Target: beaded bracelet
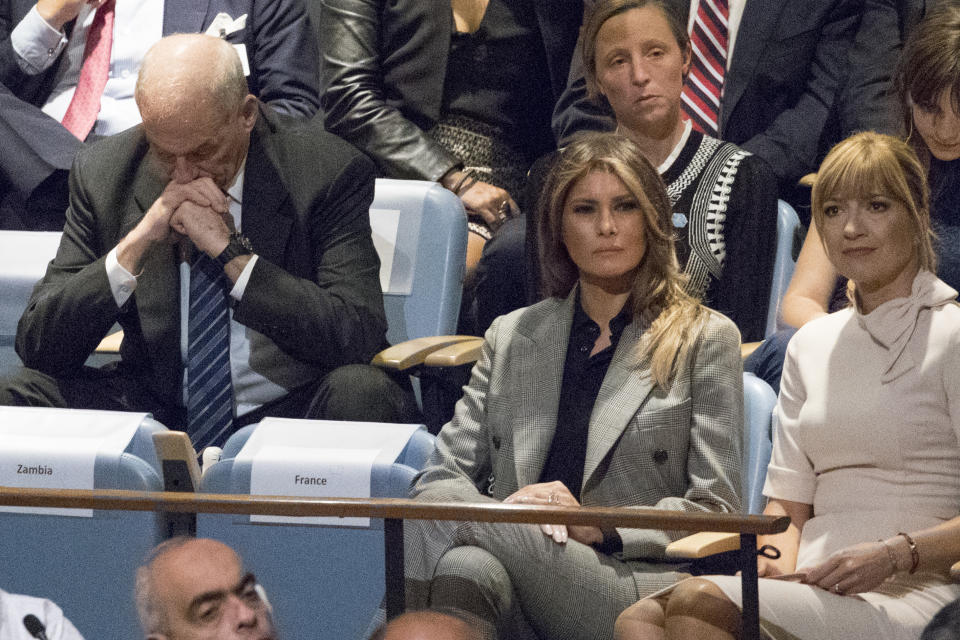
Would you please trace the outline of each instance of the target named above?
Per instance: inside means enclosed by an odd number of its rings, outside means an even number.
[[[912,564],[908,572],[910,574],[914,574],[920,564],[920,559],[918,549],[916,544],[912,537],[908,534],[903,532],[898,532],[897,536],[902,536],[907,542],[910,549]]]

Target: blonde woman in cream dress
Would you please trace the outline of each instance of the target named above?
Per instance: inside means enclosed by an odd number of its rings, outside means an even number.
[[[816,640],[916,640],[936,611],[960,596],[960,586],[950,582],[946,571],[960,556],[960,309],[956,302],[957,292],[934,276],[936,261],[929,224],[927,187],[923,168],[908,146],[895,138],[863,132],[837,145],[825,159],[813,195],[813,217],[833,266],[855,284],[852,307],[812,321],[798,331],[788,348],[777,411],[778,425],[764,492],[770,499],[765,514],[791,516],[791,525],[785,533],[760,539],[783,552],[778,560],[759,559],[761,629],[769,638]],[[688,579],[669,592],[638,602],[617,619],[618,639],[696,638],[700,640],[739,638],[740,578],[733,575]]]

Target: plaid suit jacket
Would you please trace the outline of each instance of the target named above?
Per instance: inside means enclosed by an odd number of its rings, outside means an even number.
[[[591,506],[642,506],[689,511],[739,512],[742,435],[742,379],[738,329],[729,319],[712,311],[705,327],[671,386],[663,390],[652,382],[649,367],[635,356],[646,340],[646,321],[634,320],[622,334],[591,415],[580,503]],[[443,427],[429,463],[414,481],[413,495],[426,500],[502,500],[523,486],[537,482],[548,454],[556,425],[562,373],[575,305],[573,293],[564,300],[552,298],[497,319],[487,333],[485,345],[452,421]],[[623,560],[662,561],[666,544],[686,532],[617,529],[623,541]]]

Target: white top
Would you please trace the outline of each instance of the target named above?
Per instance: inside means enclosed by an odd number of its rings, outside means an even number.
[[[36,616],[45,627],[48,640],[83,640],[83,637],[57,605],[46,599],[16,594],[10,594],[0,589],[0,640],[33,640],[23,623],[23,618],[30,614]]]
[[[802,528],[797,569],[809,567],[841,548],[935,525],[960,514],[960,307],[954,301],[958,293],[930,273],[922,270],[914,280],[910,297],[889,300],[867,316],[851,308],[812,321],[798,331],[788,346],[776,416],[778,422],[764,493],[768,496],[813,505],[814,516]],[[960,596],[960,587],[937,573],[898,573],[872,591],[851,598],[803,584],[767,579],[759,580],[761,627],[773,638],[816,640],[916,640],[935,613]],[[733,602],[740,603],[740,578],[718,575],[710,578]]]
[[[960,308],[955,301],[957,292],[930,273],[922,270],[914,280],[910,297],[890,300],[866,316],[851,308],[812,321],[799,330],[788,346],[776,416],[779,422],[764,490],[766,496],[812,504],[814,515],[802,529],[797,568],[809,567],[841,548],[935,525],[960,514]],[[898,574],[896,584],[915,588],[943,581],[935,576],[919,573],[913,576]],[[894,595],[889,582],[862,597],[867,600]]]

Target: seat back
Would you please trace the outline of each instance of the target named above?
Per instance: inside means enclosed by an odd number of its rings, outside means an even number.
[[[94,511],[92,517],[0,512],[0,580],[5,590],[48,598],[56,602],[85,637],[106,640],[128,640],[140,635],[133,597],[135,570],[151,548],[165,538],[164,521],[159,514],[150,512]],[[154,450],[152,434],[166,429],[150,417],[141,421],[128,445],[120,455],[97,454],[93,469],[94,489],[163,490],[161,467]],[[22,453],[24,461],[38,460],[37,450],[29,448]],[[77,416],[77,429],[84,429],[82,410],[66,414]],[[3,447],[17,447],[16,439],[8,438]],[[6,424],[13,418],[4,415],[0,419]],[[31,409],[36,412],[64,410]]]
[[[460,199],[437,183],[411,180],[377,179],[374,199],[370,212],[375,246],[381,259],[381,281],[384,291],[384,302],[388,326],[387,339],[392,344],[419,337],[454,334],[456,330],[465,268],[467,234],[466,216]]]
[[[352,527],[290,524],[251,523],[250,516],[198,514],[197,531],[199,536],[215,538],[233,546],[270,595],[281,636],[337,640],[359,640],[366,637],[384,596],[384,541],[383,520],[372,519],[369,526]],[[434,437],[422,429],[413,433],[394,464],[374,466],[370,481],[371,497],[407,497],[412,480],[433,449]],[[253,467],[248,460],[238,455],[256,427],[248,426],[235,433],[225,444],[222,460],[203,475],[202,491],[208,493],[250,494]]]
[[[799,217],[791,206],[783,200],[778,200],[776,250],[765,334],[767,338],[780,328],[780,312],[782,300],[791,280],[802,240],[800,236],[800,224]]]
[[[55,255],[60,242],[61,232],[35,232],[0,230],[0,375],[11,372],[20,365],[20,361],[14,350],[14,343],[18,322],[27,304],[35,283],[44,275],[48,263]]]
[[[744,399],[743,468],[742,484],[743,510],[749,514],[760,514],[765,506],[765,498],[762,493],[766,472],[772,449],[772,420],[777,398],[770,386],[752,373],[743,373]]]

